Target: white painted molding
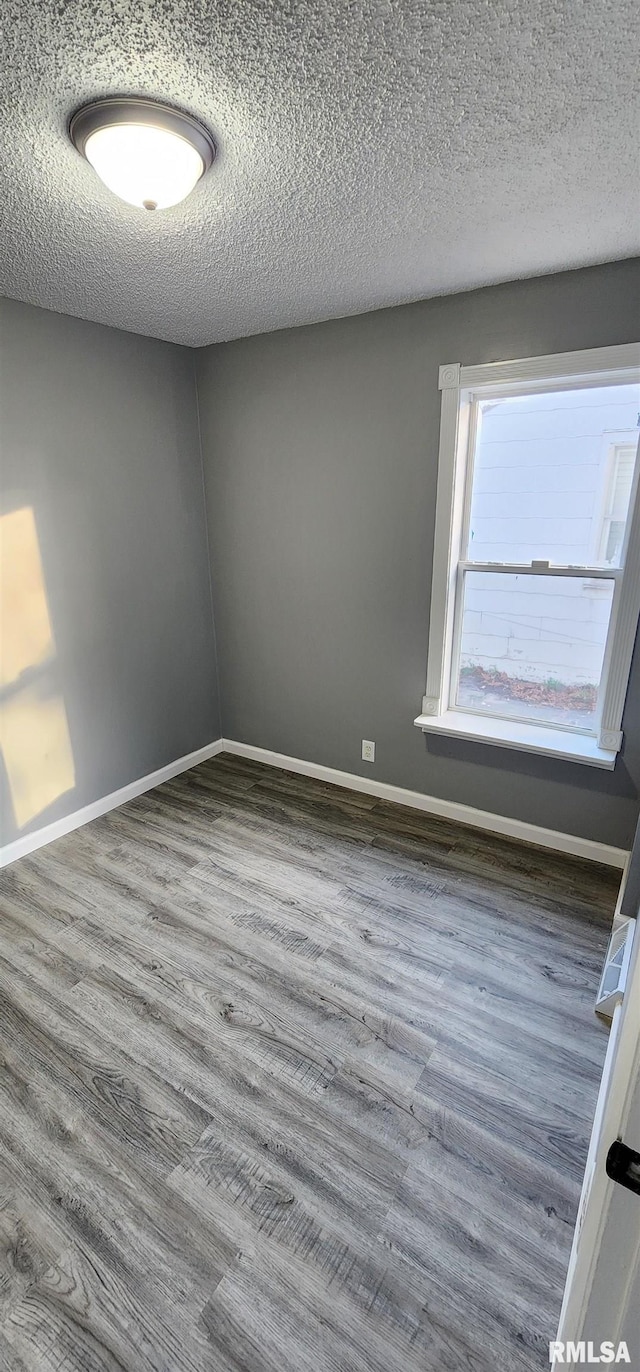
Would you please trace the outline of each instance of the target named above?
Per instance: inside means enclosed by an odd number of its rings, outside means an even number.
[[[616,766],[616,743],[602,746],[593,736],[515,719],[484,717],[459,710],[450,710],[438,715],[424,712],[414,720],[414,725],[426,733],[436,733],[491,745],[548,756],[610,770]]]
[[[621,750],[623,739],[623,734],[622,730],[602,730],[599,735],[598,744],[599,748],[617,753]]]
[[[439,376],[438,383],[439,389],[458,388],[460,384],[460,378],[461,364],[457,363],[445,364],[439,367]]]
[[[609,381],[627,378],[623,374],[640,366],[640,343],[634,342],[629,344],[534,357],[461,367],[459,384],[461,389],[552,380],[566,376],[575,381],[586,380],[605,372]]]
[[[445,646],[450,636],[454,600],[451,549],[459,534],[457,514],[460,502],[455,498],[461,470],[464,476],[464,464],[458,461],[459,448],[466,445],[468,426],[467,406],[463,411],[459,401],[459,391],[455,382],[449,382],[442,390],[433,562],[425,697],[435,705],[434,713],[440,713],[444,696],[448,688],[448,678]],[[441,373],[452,374],[460,371],[459,364],[451,364],[440,368]]]
[[[337,770],[327,766],[306,761],[247,744],[223,738],[223,751],[370,795],[476,828],[618,868],[624,868],[628,858],[627,851],[606,844],[542,827],[531,823],[483,811],[459,802],[454,802],[406,789],[371,778]]]
[[[619,868],[624,868],[629,852],[608,845],[480,810],[462,803],[449,801],[322,765],[302,760],[225,738],[221,738],[190,754],[186,755],[71,814],[0,849],[0,867],[6,866],[177,775],[222,752],[243,756],[278,768],[311,777],[466,825]]]
[[[20,838],[0,849],[0,869],[101,816],[109,811],[150,790],[177,775],[220,753],[223,749],[223,740],[219,739],[189,754],[188,754],[96,801],[42,828]]]
[[[622,744],[622,721],[640,612],[640,461],[640,443],[639,439],[624,549],[624,569],[621,581],[617,580],[603,668],[606,685],[602,710],[600,737],[600,746],[620,748]],[[609,741],[618,738],[618,743]]]

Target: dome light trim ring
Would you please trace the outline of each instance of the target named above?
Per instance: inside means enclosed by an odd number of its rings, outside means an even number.
[[[71,117],[69,124],[69,137],[80,154],[86,156],[85,149],[89,137],[98,130],[124,124],[145,125],[163,129],[181,138],[195,148],[203,162],[203,176],[216,157],[216,145],[205,127],[194,117],[175,108],[153,100],[140,97],[124,97],[109,97],[89,102],[78,109]]]

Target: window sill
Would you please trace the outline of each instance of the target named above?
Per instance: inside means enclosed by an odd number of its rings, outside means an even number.
[[[611,770],[615,767],[616,752],[599,747],[595,738],[584,735],[511,720],[503,720],[450,710],[439,716],[419,715],[413,723],[425,733],[437,733],[513,749],[547,755]]]

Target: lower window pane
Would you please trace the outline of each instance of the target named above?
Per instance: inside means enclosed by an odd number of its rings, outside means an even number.
[[[590,731],[595,729],[598,694],[614,589],[613,580],[471,571],[464,574],[460,654],[453,696],[457,706],[498,716],[563,725]]]

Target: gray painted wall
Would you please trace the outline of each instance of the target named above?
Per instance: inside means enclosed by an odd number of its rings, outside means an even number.
[[[4,300],[0,302],[1,372],[2,513],[24,506],[34,510],[56,653],[44,686],[45,692],[60,692],[66,708],[76,776],[76,786],[20,830],[23,834],[78,808],[219,737],[220,726],[193,356],[190,350]],[[4,839],[17,837],[5,774],[3,778]]]
[[[639,820],[631,853],[621,904],[621,914],[636,918],[640,917],[640,822]]]
[[[639,260],[490,288],[328,323],[218,345],[198,352],[198,383],[219,653],[223,733],[227,737],[616,845],[630,847],[636,824],[640,783],[640,655],[637,651],[625,717],[625,749],[613,773],[445,737],[425,739],[413,725],[424,691],[435,502],[440,403],[436,376],[440,362],[475,363],[627,342],[638,336]],[[360,761],[361,738],[376,740],[376,763],[372,767]]]

